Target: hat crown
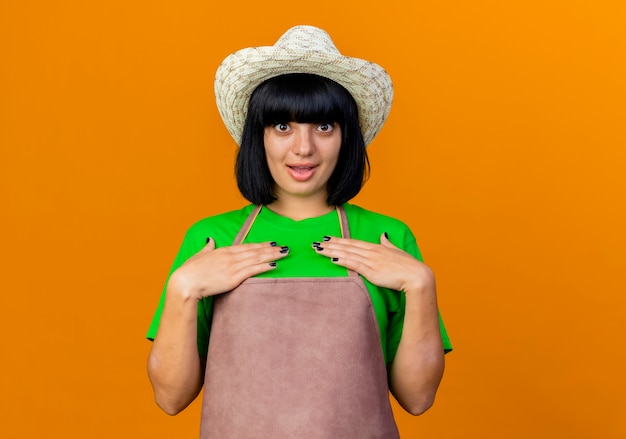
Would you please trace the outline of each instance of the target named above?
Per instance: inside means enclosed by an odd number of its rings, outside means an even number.
[[[327,32],[321,29],[311,26],[303,26],[296,26],[290,29],[281,36],[273,47],[285,50],[300,50],[336,54],[340,54]]]
[[[218,110],[228,130],[239,145],[246,120],[249,100],[254,90],[265,81],[276,76],[295,73],[313,74],[327,78],[344,87],[353,97],[357,105],[359,121],[365,144],[369,144],[383,125],[389,113],[393,97],[393,87],[390,77],[382,67],[369,61],[342,55],[338,50],[327,32],[319,28],[306,25],[299,25],[287,30],[276,42],[273,46],[259,46],[242,49],[229,55],[217,69],[214,86]]]

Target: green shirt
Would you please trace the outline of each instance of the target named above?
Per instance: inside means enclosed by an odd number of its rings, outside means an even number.
[[[244,242],[266,242],[275,241],[281,246],[290,246],[289,256],[279,260],[276,268],[257,276],[278,278],[293,277],[336,277],[347,276],[347,270],[314,250],[311,244],[315,241],[322,242],[324,236],[341,236],[340,222],[336,211],[317,217],[297,221],[279,215],[264,207],[255,221]],[[253,204],[244,208],[200,220],[188,230],[180,250],[174,261],[170,274],[206,245],[206,239],[211,236],[218,247],[231,245],[242,225],[253,209]],[[408,227],[400,221],[350,204],[344,204],[352,238],[373,243],[380,243],[380,235],[386,231],[392,243],[418,259],[422,260],[415,238]],[[404,293],[378,287],[363,279],[370,295],[379,326],[383,354],[387,363],[392,362],[401,337],[405,302]],[[210,296],[198,302],[198,352],[203,356],[207,355],[213,300]],[[150,340],[156,335],[165,298],[165,288],[147,335]],[[440,327],[443,346],[446,352],[452,348],[444,326],[440,318]]]

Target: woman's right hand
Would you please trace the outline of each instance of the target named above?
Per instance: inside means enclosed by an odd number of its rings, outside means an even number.
[[[288,247],[277,246],[276,243],[254,243],[229,246],[215,249],[215,240],[210,238],[206,246],[173,272],[169,280],[167,288],[168,292],[176,292],[188,298],[198,299],[230,291],[247,279],[258,274],[269,271],[275,268],[277,260],[283,258],[288,255],[289,251]]]

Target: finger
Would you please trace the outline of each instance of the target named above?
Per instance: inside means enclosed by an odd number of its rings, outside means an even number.
[[[251,267],[261,267],[275,261],[286,257],[289,253],[289,247],[285,246],[268,247],[266,246],[261,248],[249,248],[247,252],[242,252],[232,255],[231,265],[236,272],[242,271],[247,273]]]
[[[368,279],[369,279],[372,273],[374,272],[372,266],[367,262],[369,261],[353,259],[349,257],[332,257],[330,258],[333,263],[354,271]]]
[[[233,254],[243,253],[260,249],[265,249],[270,248],[272,243],[256,243],[252,244],[245,244],[225,246],[218,249],[221,252],[225,252]],[[216,249],[216,244],[215,240],[211,237],[206,237],[206,244],[203,250],[211,251]]]
[[[372,249],[356,245],[348,240],[340,241],[313,242],[312,245],[313,249],[318,253],[329,258],[334,257],[345,257],[348,255],[354,255],[356,258],[360,255],[368,254]]]
[[[265,272],[275,269],[279,264],[275,261],[271,261],[269,262],[265,262],[253,265],[249,265],[244,267],[239,271],[237,273],[236,277],[242,281],[246,279]]]
[[[205,249],[212,250],[216,249],[215,248],[215,240],[210,237],[207,237],[206,240],[206,244]]]
[[[272,249],[273,251],[269,253],[265,252],[258,252],[254,255],[249,255],[245,260],[240,260],[234,268],[236,273],[235,276],[243,281],[243,280],[261,273],[273,270],[279,265],[279,260],[289,255],[289,248],[285,246],[276,248]]]
[[[387,232],[383,232],[385,233],[381,234],[380,241],[381,245],[382,245],[388,248],[392,248],[397,249],[398,247],[393,244],[390,240]]]
[[[365,251],[362,249],[357,249],[344,246],[345,247],[333,246],[314,246],[314,250],[319,254],[331,258],[335,257],[338,258],[349,258],[357,260],[366,260],[371,252]]]
[[[341,247],[337,246],[333,247],[321,247],[314,247],[315,251],[321,255],[328,257],[333,262],[363,274],[367,271],[370,271],[376,263],[377,259],[373,257],[373,253],[370,251],[366,251],[357,248],[345,246]]]
[[[232,254],[245,254],[251,252],[255,252],[267,250],[269,251],[282,248],[283,247],[278,246],[276,242],[272,241],[273,242],[254,243],[250,243],[233,245],[225,247],[221,247],[220,250],[228,252]]]
[[[324,237],[324,241],[320,242],[314,242],[313,247],[320,246],[323,248],[335,248],[339,249],[346,248],[351,248],[354,250],[372,250],[377,244],[370,243],[365,241],[347,238],[329,237]]]

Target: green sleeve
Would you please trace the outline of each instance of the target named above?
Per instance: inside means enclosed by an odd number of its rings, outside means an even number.
[[[198,234],[195,227],[191,227],[187,232],[180,248],[174,260],[167,278],[168,282],[171,274],[183,264],[188,259],[202,249],[206,239]],[[198,303],[198,324],[197,333],[198,350],[200,355],[205,356],[208,350],[208,342],[210,323],[210,318],[212,311],[212,298],[205,298]],[[167,282],[164,287],[156,310],[154,314],[146,336],[150,340],[154,340],[157,333],[166,296]]]
[[[389,362],[393,361],[401,338],[405,312],[405,297],[402,293],[398,308],[390,312],[387,333],[387,357]],[[413,234],[407,227],[402,235],[403,241],[401,248],[423,263],[423,258],[420,251]],[[443,348],[445,353],[449,352],[453,349],[440,313],[439,314],[439,322]],[[393,238],[390,233],[390,239],[394,242]]]

